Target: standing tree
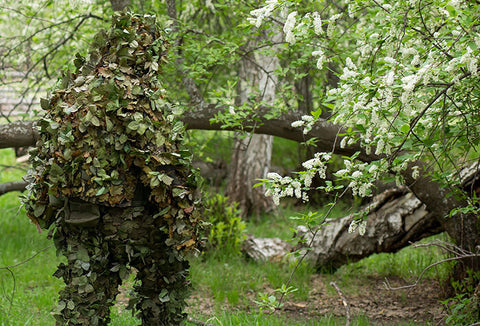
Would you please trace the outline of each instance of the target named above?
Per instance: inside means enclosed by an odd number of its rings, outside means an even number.
[[[271,198],[264,196],[265,189],[261,187],[254,188],[257,179],[264,179],[269,171],[271,159],[273,142],[273,136],[253,134],[249,136],[241,135],[235,137],[230,169],[230,177],[227,190],[227,196],[233,201],[239,203],[239,208],[245,216],[257,215],[262,212],[271,210],[273,206]],[[278,79],[274,72],[279,67],[279,59],[275,56],[274,51],[270,49],[272,55],[266,55],[262,53],[247,54],[242,58],[239,72],[240,80],[238,85],[237,106],[256,107],[260,102],[270,106],[274,104]],[[260,34],[261,39],[266,40],[266,31]],[[235,114],[233,107],[231,114]]]

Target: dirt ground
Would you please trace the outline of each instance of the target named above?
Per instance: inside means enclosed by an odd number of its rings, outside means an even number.
[[[439,300],[443,299],[441,287],[438,283],[430,280],[424,281],[414,288],[392,291],[386,289],[385,279],[378,277],[370,277],[360,280],[353,280],[353,282],[362,282],[355,285],[356,290],[350,291],[355,293],[342,292],[349,307],[351,316],[366,316],[373,325],[396,325],[402,322],[414,322],[420,325],[426,324],[443,325],[442,320],[445,316],[443,307]],[[307,318],[324,315],[346,316],[346,309],[340,296],[323,276],[315,275],[313,281],[313,289],[310,293],[309,301],[302,303],[287,303],[283,309],[289,313],[300,314]],[[389,278],[389,282],[392,287],[407,285],[403,280]]]
[[[353,278],[346,281],[348,285],[347,291],[342,290],[341,282],[335,280],[333,276],[329,277],[321,274],[317,274],[312,276],[310,296],[307,301],[287,300],[277,313],[295,321],[314,320],[322,316],[346,317],[346,308],[342,299],[330,282],[335,281],[348,305],[351,317],[363,316],[368,318],[371,325],[398,325],[403,323],[412,322],[419,325],[444,325],[443,319],[446,315],[443,306],[439,301],[444,299],[445,295],[439,282],[434,280],[423,280],[415,287],[395,291],[387,290],[384,278],[377,276],[370,276],[360,279]],[[187,312],[194,318],[198,314],[211,317],[215,315],[215,304],[212,298],[206,293],[193,292],[191,297],[187,300],[188,304]],[[127,306],[128,300],[127,294],[129,286],[121,286],[121,291],[117,299],[117,308],[122,311]],[[399,278],[391,278],[387,279],[391,287],[410,285],[405,281]],[[253,303],[244,309],[256,310],[257,306],[253,302],[256,298],[254,293],[250,293],[247,300]],[[233,309],[226,304],[225,309]],[[264,288],[265,293],[272,289]]]
[[[424,280],[416,287],[405,290],[388,291],[384,283],[386,279],[372,276],[359,280],[349,280],[348,292],[342,291],[340,283],[338,285],[344,296],[348,305],[351,317],[366,316],[372,325],[397,325],[402,323],[413,322],[419,325],[444,325],[445,312],[442,305],[439,301],[444,299],[443,292],[439,283],[431,280]],[[278,313],[294,320],[314,320],[321,316],[329,316],[346,317],[346,309],[341,298],[324,275],[314,275],[312,280],[310,293],[308,301],[287,301]],[[194,317],[196,311],[208,316],[214,315],[214,303],[205,296],[194,293],[189,301],[190,311]],[[388,278],[391,287],[408,285],[404,280]],[[252,294],[251,302],[255,298]]]

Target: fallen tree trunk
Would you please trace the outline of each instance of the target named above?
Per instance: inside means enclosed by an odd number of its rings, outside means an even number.
[[[365,234],[361,235],[358,231],[349,232],[349,228],[353,218],[351,214],[342,218],[326,220],[324,225],[315,230],[310,230],[303,226],[298,228],[296,237],[302,239],[301,244],[296,249],[308,248],[307,260],[311,261],[317,270],[322,271],[333,272],[342,265],[360,260],[374,253],[389,252],[395,252],[411,244],[424,238],[444,231],[439,222],[428,212],[423,204],[409,191],[405,187],[401,187],[388,190],[377,196],[373,200],[364,210],[367,214]],[[276,238],[271,239],[248,237],[242,249],[247,256],[258,261],[277,261],[286,256],[291,250],[291,246],[286,242]]]
[[[434,215],[428,212],[424,204],[404,187],[388,190],[377,196],[373,200],[364,210],[367,215],[365,232],[362,236],[359,231],[349,232],[350,225],[353,219],[352,215],[337,219],[329,219],[318,230],[309,230],[305,227],[299,227],[298,234],[304,241],[304,245],[308,245],[310,251],[306,257],[315,264],[317,270],[333,271],[345,264],[357,261],[374,253],[389,252],[395,252],[409,245],[426,237],[443,232],[443,228]]]

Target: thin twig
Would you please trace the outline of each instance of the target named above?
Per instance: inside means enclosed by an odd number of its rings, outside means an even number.
[[[480,257],[480,254],[470,254],[468,255],[464,255],[456,257],[447,258],[436,262],[431,264],[425,268],[423,270],[419,276],[413,284],[397,287],[392,287],[389,282],[387,278],[385,278],[385,280],[384,284],[388,290],[395,291],[393,290],[407,289],[412,288],[417,286],[423,277],[426,272],[427,271],[431,268],[437,265],[447,262],[453,261],[457,261],[463,259],[471,258]]]
[[[308,245],[305,249],[306,249],[305,252],[296,263],[293,270],[292,271],[286,284],[284,285],[287,289],[292,281],[292,280],[295,273],[303,261],[310,252],[309,248],[312,248],[315,239],[320,229],[320,227],[319,227],[314,231],[310,229],[309,231],[312,233],[312,237]],[[321,226],[326,220],[335,206],[337,205],[338,201],[338,199],[342,198],[345,193],[347,192],[348,188],[346,188],[335,201],[333,205],[331,205],[329,209],[323,217],[322,221],[318,224]],[[283,301],[286,293],[282,293],[282,294],[279,300],[279,306],[282,306]]]
[[[11,270],[9,269],[15,268],[26,263],[34,258],[41,253],[49,249],[54,245],[52,244],[42,249],[37,252],[32,256],[23,261],[13,265],[1,267],[0,266],[0,270],[6,269],[7,270]]]
[[[346,312],[346,326],[349,326],[351,322],[350,309],[350,307],[348,302],[346,298],[338,286],[333,280],[330,284],[333,288],[334,287],[341,299],[345,308]]]
[[[13,282],[13,285],[11,297],[7,297],[7,299],[9,302],[9,306],[6,318],[7,325],[8,324],[8,320],[13,306],[13,301],[15,296],[16,290],[16,279],[14,274],[12,270],[8,268],[7,267],[7,271],[11,274]]]

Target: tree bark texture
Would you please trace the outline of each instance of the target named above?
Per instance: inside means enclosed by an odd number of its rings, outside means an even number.
[[[241,210],[243,216],[249,216],[258,214],[264,211],[269,211],[274,207],[270,197],[264,196],[265,190],[261,187],[253,188],[254,184],[258,182],[257,179],[264,178],[269,170],[272,148],[272,136],[262,135],[253,135],[248,138],[238,138],[235,140],[231,162],[229,169],[229,183],[227,189],[227,195],[231,201],[239,202],[238,208]]]
[[[123,10],[131,4],[131,1],[129,0],[110,0],[111,6],[112,4],[112,9],[115,11],[121,11]]]
[[[266,189],[262,186],[254,188],[254,184],[258,182],[257,179],[265,179],[270,168],[273,143],[273,136],[253,134],[248,137],[235,137],[231,162],[229,180],[227,188],[227,195],[231,201],[239,202],[239,208],[244,216],[257,215],[262,212],[271,210],[275,207],[272,198],[264,195]],[[279,65],[279,58],[257,53],[255,55],[247,56],[241,60],[240,71],[239,95],[237,101],[237,105],[241,105],[249,101],[249,98],[256,94],[255,101],[262,101],[272,106],[275,98],[275,88],[278,78],[272,74]]]
[[[450,213],[453,209],[467,206],[467,201],[452,194],[450,189],[443,187],[437,182],[427,177],[422,177],[415,179],[412,176],[412,166],[418,166],[420,171],[420,175],[428,175],[431,171],[424,162],[415,162],[403,173],[406,183],[413,193],[427,206],[429,211],[433,214],[457,246],[467,251],[477,253],[480,251],[480,218],[474,213],[460,213],[450,217]],[[457,176],[452,176],[460,179],[467,194],[471,192],[468,188],[477,189],[480,185],[476,179],[479,174],[479,166],[478,162],[471,166],[462,170]],[[480,271],[480,256],[462,260],[456,266],[456,276],[459,280],[465,277],[469,268],[475,271]],[[475,180],[471,181],[465,178],[469,176]]]
[[[0,148],[19,147],[25,147],[33,145],[38,137],[38,132],[35,126],[35,122],[29,121],[18,121],[7,124],[0,125]]]

